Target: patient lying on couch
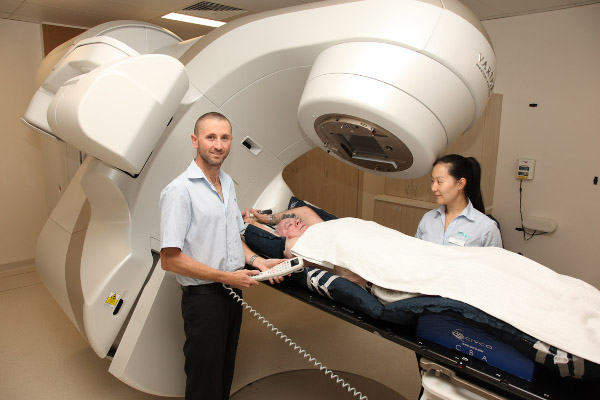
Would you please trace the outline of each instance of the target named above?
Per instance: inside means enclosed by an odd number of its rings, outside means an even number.
[[[360,311],[373,318],[400,324],[411,324],[415,317],[425,312],[437,313],[446,310],[458,313],[468,320],[493,328],[496,333],[513,337],[512,343],[537,360],[543,342],[569,353],[569,366],[579,357],[586,360],[585,377],[595,378],[600,375],[600,291],[583,281],[557,273],[525,257],[500,248],[491,247],[483,248],[449,247],[423,241],[371,222],[350,218],[321,217],[317,212],[293,209],[297,201],[293,197],[288,211],[273,215],[274,223],[291,219],[276,229],[277,235],[269,233],[260,221],[270,222],[271,217],[258,214],[257,210],[246,210],[246,221],[249,225],[246,231],[246,243],[255,250],[264,249],[264,241],[251,242],[262,234],[277,245],[271,247],[275,253],[262,252],[269,257],[298,256],[321,269],[308,268],[302,274],[294,274],[290,279],[293,283]],[[395,294],[403,293],[413,297],[385,304],[380,293],[378,298],[364,290],[365,280]],[[549,352],[542,362],[549,369],[557,368]],[[573,369],[573,376],[583,375]],[[252,218],[248,213],[252,213],[259,218]],[[281,218],[285,213],[289,218]]]
[[[275,226],[274,234],[285,239],[285,246],[283,250],[283,257],[290,258],[294,257],[291,250],[300,237],[304,234],[309,227],[321,223],[337,219],[338,218],[318,208],[306,205],[289,209],[279,213],[266,215],[255,209],[246,209],[243,213],[244,221],[254,226],[267,232],[272,232],[264,225]],[[306,265],[312,267],[327,270],[339,276],[357,284],[366,289],[380,300],[384,304],[418,296],[420,294],[387,289],[371,283],[359,275],[346,268],[335,265],[327,268],[304,259]]]
[[[300,206],[275,214],[261,214],[261,210],[251,209],[246,209],[242,214],[245,222],[269,233],[272,233],[285,240],[285,246],[282,250],[284,258],[292,258],[295,256],[291,253],[291,249],[298,239],[310,226],[332,220],[338,218],[322,210],[305,206]],[[332,267],[331,272],[363,287],[367,287],[367,282],[358,275],[345,268],[337,266]],[[306,266],[322,269],[325,268],[317,264],[305,261]],[[264,225],[275,226],[274,232]]]

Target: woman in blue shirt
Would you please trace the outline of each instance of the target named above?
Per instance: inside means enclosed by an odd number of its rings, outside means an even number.
[[[446,245],[481,247],[503,247],[500,231],[494,220],[486,216],[480,187],[481,168],[479,162],[473,157],[466,158],[456,154],[450,154],[439,159],[433,164],[431,188],[440,207],[425,214],[419,224],[415,237],[435,243]],[[419,368],[421,372],[420,361],[421,355],[416,353]],[[424,391],[422,387],[419,399]]]
[[[480,188],[481,167],[478,161],[471,157],[466,158],[456,154],[450,154],[439,159],[435,162],[432,172],[432,183],[431,188],[440,207],[425,214],[420,222],[415,236],[421,239],[444,245],[483,247],[491,246],[502,247],[501,235],[497,225],[490,217],[486,216]]]

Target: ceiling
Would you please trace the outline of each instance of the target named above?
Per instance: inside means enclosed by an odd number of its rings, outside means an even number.
[[[43,23],[88,28],[108,21],[125,19],[145,21],[159,25],[174,32],[184,40],[206,34],[213,28],[162,19],[161,16],[171,12],[176,12],[202,1],[198,0],[4,0],[0,0],[0,18],[39,23]],[[599,0],[461,0],[482,20],[493,19],[560,9],[595,3],[600,3]],[[321,0],[213,0],[211,2],[247,11],[241,14],[237,11],[208,11],[198,16],[226,21],[253,13],[318,1]]]

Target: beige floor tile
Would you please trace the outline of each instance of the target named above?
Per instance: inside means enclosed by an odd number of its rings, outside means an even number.
[[[14,268],[6,269],[0,269],[0,278],[8,277],[21,274],[36,271],[35,266],[25,266],[23,267]]]
[[[29,286],[42,284],[38,274],[34,271],[31,272],[25,272],[4,277],[0,277],[0,292],[22,288]]]
[[[21,400],[42,399],[81,400],[119,399],[136,400],[162,398],[140,392],[124,384],[108,372],[109,360],[98,358],[77,330],[49,294],[43,285],[38,283],[20,288],[0,292],[0,361],[0,399]]]
[[[104,400],[109,399],[146,400],[163,398],[135,390],[117,379],[108,372],[110,361],[97,356],[41,283],[38,274],[27,267],[0,276],[0,382],[0,399],[21,400],[43,399],[78,400]],[[237,391],[231,399],[238,400],[277,399],[285,400],[316,399],[338,400],[357,399],[317,370],[301,370],[276,374],[253,383]],[[348,381],[372,400],[400,400],[405,399],[375,381],[354,374],[342,374]]]
[[[321,371],[317,370],[301,370],[281,373],[267,377],[243,388],[231,396],[231,400],[253,400],[274,399],[297,400],[344,400],[359,399],[354,393],[332,380]],[[360,395],[367,396],[369,400],[404,400],[406,399],[390,389],[375,381],[353,374],[335,372],[352,387],[359,391]]]

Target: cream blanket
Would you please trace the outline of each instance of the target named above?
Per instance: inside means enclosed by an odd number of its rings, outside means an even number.
[[[378,286],[401,291],[443,296],[470,304],[542,341],[587,360],[600,364],[600,291],[583,281],[557,273],[525,257],[500,248],[481,248],[444,246],[420,240],[372,222],[351,218],[344,218],[311,226],[297,241],[291,250],[293,254],[320,265],[331,268],[334,264],[349,269]]]

